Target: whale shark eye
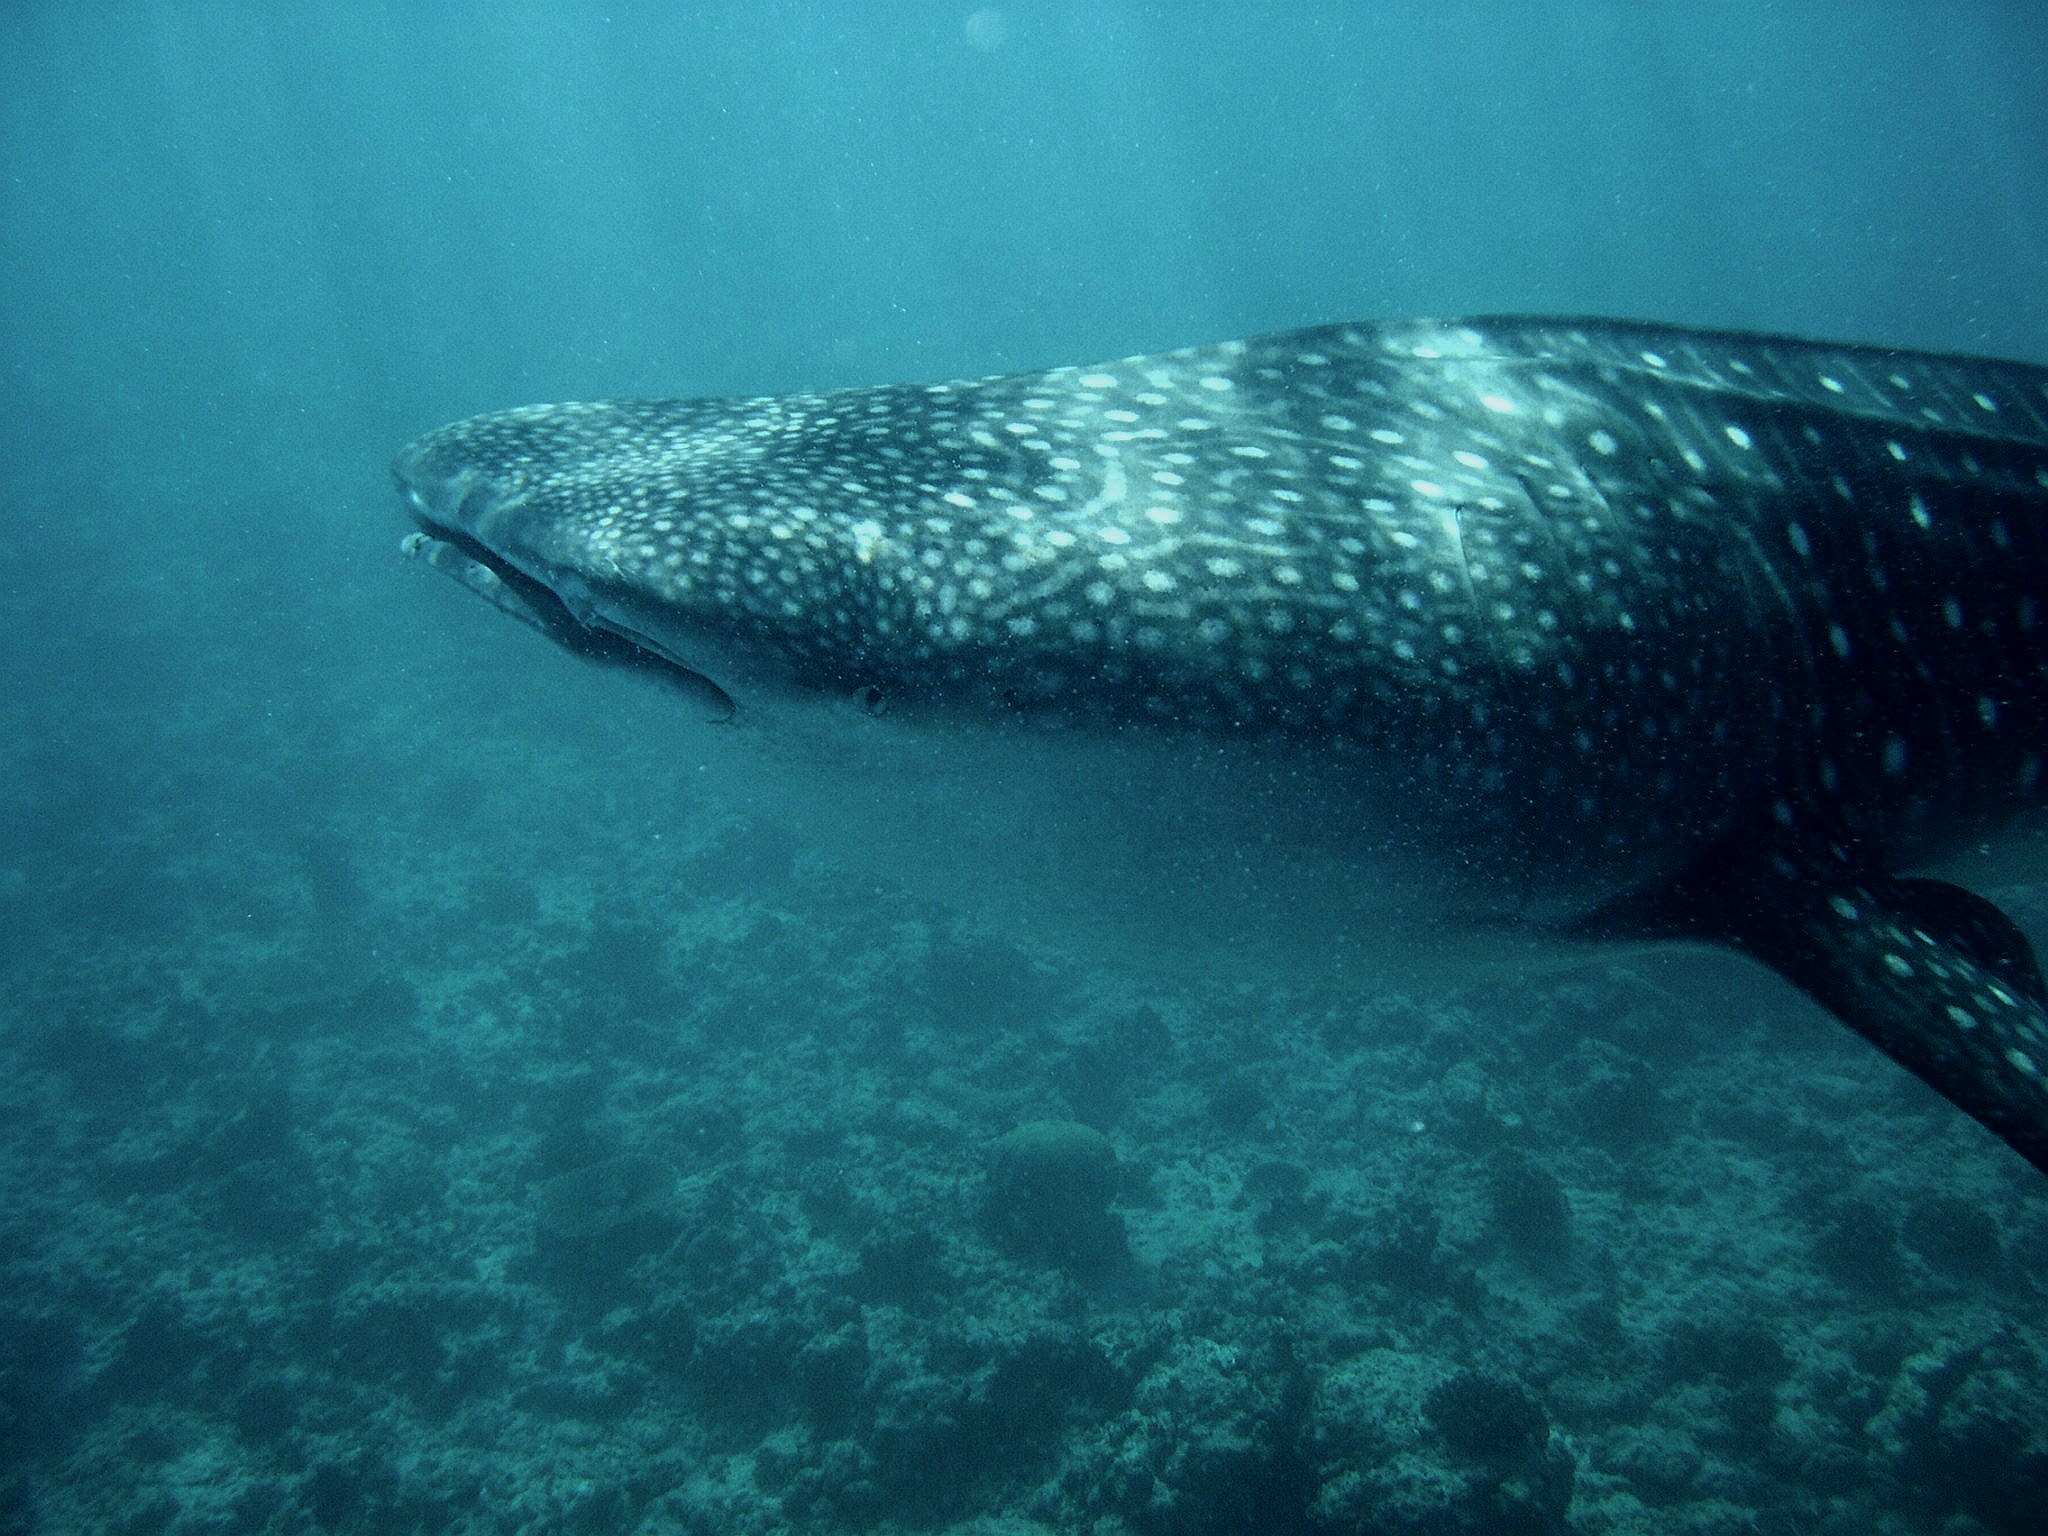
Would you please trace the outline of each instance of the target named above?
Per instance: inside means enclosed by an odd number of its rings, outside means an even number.
[[[852,696],[854,701],[867,715],[878,718],[887,713],[889,701],[887,694],[876,684],[865,684],[855,689]]]

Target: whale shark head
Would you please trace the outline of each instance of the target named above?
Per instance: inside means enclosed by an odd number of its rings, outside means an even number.
[[[2048,1156],[2048,997],[2026,942],[2001,913],[1953,886],[1909,874],[2038,806],[2048,745],[2048,534],[2048,375],[2034,367],[1583,320],[1347,325],[1025,376],[754,399],[603,402],[518,409],[442,428],[404,451],[395,473],[420,528],[410,547],[514,615],[583,650],[648,659],[696,682],[736,721],[815,700],[1015,742],[1042,732],[1150,757],[1133,799],[1160,801],[1174,762],[1218,764],[1201,804],[1242,797],[1262,818],[1301,804],[1341,855],[1399,847],[1401,878],[1465,892],[1457,899],[1555,936],[1706,938],[1763,959],[2040,1161]]]
[[[398,475],[427,533],[446,537],[566,636],[619,638],[715,684],[742,711],[789,686],[984,719],[1076,721],[1217,739],[1286,739],[1349,760],[1380,821],[1398,823],[1546,886],[1670,865],[1735,813],[1734,779],[1761,771],[1771,734],[1727,727],[1781,709],[1752,612],[1768,591],[1696,508],[1664,498],[1653,538],[1635,527],[1642,424],[1615,420],[1578,380],[1508,366],[1469,329],[1319,333],[978,382],[733,401],[613,402],[512,411],[443,429],[406,451]],[[1528,805],[1565,796],[1578,826],[1529,815]],[[1433,353],[1428,394],[1414,389],[1418,349]]]
[[[718,677],[761,676],[759,585],[732,579],[747,566],[754,528],[717,492],[718,480],[761,456],[714,406],[661,409],[642,402],[602,402],[511,411],[434,433],[410,446],[394,465],[394,476],[419,528],[407,547],[514,615],[576,651],[605,658],[658,664],[732,708]]]

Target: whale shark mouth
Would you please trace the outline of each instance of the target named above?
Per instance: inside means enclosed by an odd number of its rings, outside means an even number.
[[[644,672],[668,681],[704,707],[710,720],[730,719],[736,711],[735,702],[722,686],[669,650],[658,638],[590,601],[578,612],[554,585],[533,575],[462,527],[454,525],[409,475],[403,458],[394,476],[417,527],[400,540],[401,553],[441,572],[500,611],[577,656],[603,664]]]

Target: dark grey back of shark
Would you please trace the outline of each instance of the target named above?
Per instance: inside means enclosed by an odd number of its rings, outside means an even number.
[[[2018,927],[1980,896],[1913,872],[2015,826],[2043,802],[2048,740],[2048,369],[2022,364],[1592,320],[1484,319],[1329,327],[1042,374],[742,400],[627,401],[525,408],[450,426],[407,448],[396,473],[422,529],[413,545],[527,623],[622,642],[721,686],[767,673],[824,697],[859,690],[944,714],[1233,740],[1283,740],[1356,767],[1357,809],[1471,871],[1563,938],[1693,938],[1734,947],[1775,968],[2048,1170],[2048,988]]]

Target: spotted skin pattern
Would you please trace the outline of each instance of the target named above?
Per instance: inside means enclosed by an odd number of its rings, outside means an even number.
[[[1994,906],[1942,882],[1900,876],[2042,805],[2048,707],[2048,368],[1601,320],[1481,319],[1336,326],[1023,376],[751,399],[621,401],[529,407],[454,424],[409,446],[395,472],[421,528],[413,547],[516,615],[558,634],[621,637],[688,668],[702,640],[828,695],[857,689],[934,711],[1297,743],[1356,765],[1362,794],[1568,934],[1613,938],[1683,935],[1734,946],[1780,971],[2048,1170],[2048,994],[2024,937]]]

